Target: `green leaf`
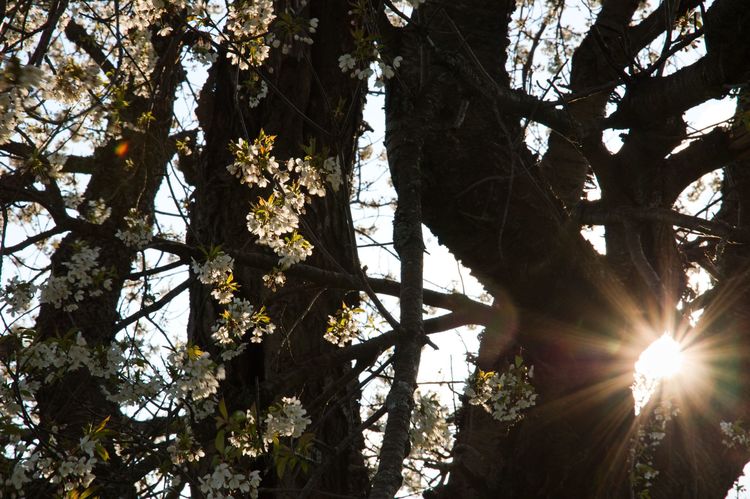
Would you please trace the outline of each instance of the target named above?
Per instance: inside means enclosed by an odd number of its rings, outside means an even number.
[[[224,443],[225,435],[225,431],[223,430],[219,430],[215,438],[215,447],[218,452],[222,454],[224,454],[225,448],[225,441]]]
[[[276,469],[277,475],[280,479],[283,478],[286,468],[288,462],[288,458],[285,456],[281,456],[276,459]]]
[[[100,433],[105,428],[111,417],[112,416],[108,416],[103,420],[102,420],[93,433],[96,434]]]
[[[86,489],[79,495],[79,499],[85,499],[91,496],[95,493],[98,488],[98,486],[91,486]]]
[[[95,447],[97,453],[104,462],[108,462],[110,458],[110,456],[106,448],[102,445],[98,443],[97,443]]]
[[[224,398],[222,398],[219,403],[218,406],[219,411],[225,421],[229,419],[228,417],[228,413],[226,405]]]

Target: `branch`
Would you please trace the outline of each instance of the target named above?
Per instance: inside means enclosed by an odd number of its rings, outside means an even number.
[[[67,157],[63,166],[63,172],[70,173],[93,174],[95,171],[98,164],[98,160],[91,156],[77,156],[73,155]]]
[[[426,305],[468,314],[477,320],[476,324],[486,324],[497,315],[497,309],[493,307],[473,300],[464,295],[455,293],[443,293],[431,290],[423,290],[423,296],[424,304]],[[304,264],[297,264],[285,271],[286,274],[332,288],[347,290],[362,290],[363,284],[359,277],[349,274],[327,270]],[[200,250],[179,242],[155,238],[148,247],[180,256],[182,260],[188,261],[192,258],[201,261],[205,256]],[[270,270],[278,265],[278,258],[267,254],[262,253],[237,251],[230,254],[238,263],[263,270]],[[382,278],[367,277],[366,281],[374,292],[399,297],[401,286],[399,282]]]
[[[138,280],[144,277],[161,273],[177,268],[183,265],[188,265],[189,261],[179,260],[174,262],[166,264],[160,267],[152,268],[141,271],[128,274],[125,278],[132,281]]]
[[[457,73],[471,86],[483,95],[495,101],[500,109],[509,114],[515,114],[544,125],[566,136],[583,137],[600,128],[599,120],[583,124],[575,122],[566,112],[555,108],[556,102],[542,100],[528,94],[521,90],[506,88],[500,85],[485,71],[480,71],[482,75],[477,75],[475,69],[478,63],[467,60],[463,55],[453,52],[444,51],[433,45],[433,49],[437,56],[450,68]]]
[[[664,295],[664,287],[659,276],[650,263],[645,255],[638,230],[629,219],[623,222],[627,249],[629,253],[631,261],[641,277],[647,285],[656,298],[659,299]]]
[[[114,325],[112,332],[113,335],[140,319],[152,313],[156,312],[183,292],[187,290],[194,279],[191,277],[174,288],[167,293],[161,298],[150,305],[144,307],[137,312],[119,322]]]
[[[666,208],[653,208],[609,207],[600,202],[583,202],[576,211],[574,217],[581,225],[604,225],[614,223],[627,223],[632,220],[655,221],[691,230],[700,233],[721,238],[731,242],[750,244],[750,230],[736,227],[724,222],[713,220],[707,220],[697,217],[680,213]]]
[[[54,228],[39,233],[29,237],[23,241],[12,246],[6,247],[4,245],[0,245],[0,256],[9,255],[19,251],[31,245],[39,242],[61,233],[65,230],[56,225]]]
[[[68,4],[68,0],[60,0],[52,3],[48,12],[48,18],[46,22],[40,39],[29,61],[29,65],[39,66],[47,53],[48,47],[60,18],[67,8]]]
[[[398,337],[397,331],[391,330],[369,340],[317,356],[302,363],[282,376],[265,381],[261,387],[269,393],[277,393],[286,392],[302,384],[326,375],[330,367],[355,360],[370,358],[375,358],[388,348],[394,345]],[[463,326],[477,324],[469,314],[463,313],[450,313],[423,321],[424,334],[432,334],[457,328]]]
[[[664,171],[663,176],[666,181],[665,192],[666,202],[673,202],[687,186],[704,175],[727,165],[736,160],[746,158],[750,152],[750,145],[747,140],[750,135],[740,127],[736,130],[718,127],[691,143],[688,147],[666,159],[663,165]]]
[[[397,336],[393,362],[394,378],[385,403],[388,415],[380,452],[378,469],[373,479],[369,497],[373,499],[391,499],[395,496],[403,481],[402,474],[402,462],[408,454],[410,425],[422,348],[425,334],[422,315],[423,297],[423,261],[424,245],[422,236],[421,185],[422,142],[402,137],[395,139],[392,135],[387,137],[388,152],[402,148],[399,164],[390,167],[399,170],[394,182],[398,195],[398,202],[394,220],[394,248],[400,257],[401,271],[400,312],[401,329]]]
[[[696,62],[666,77],[635,79],[615,112],[607,121],[607,126],[614,128],[631,128],[634,124],[650,122],[678,114],[709,99],[723,96],[728,90],[727,85],[742,83],[750,64],[750,39],[743,30],[750,22],[750,11],[745,0],[716,0],[708,11],[705,20],[707,55]]]
[[[68,23],[64,31],[67,38],[77,46],[85,51],[100,67],[104,73],[114,75],[116,71],[115,67],[108,59],[101,49],[95,42],[93,37],[87,33],[83,27],[71,19]]]
[[[28,185],[33,181],[33,176],[23,173],[17,173],[0,177],[0,205],[22,202],[30,202],[40,204],[51,216],[60,232],[69,230],[78,232],[83,235],[88,235],[101,237],[106,235],[103,231],[101,226],[79,219],[68,216],[60,190],[55,181],[51,180],[43,192]]]
[[[677,19],[699,5],[702,0],[682,0],[675,9],[674,0],[664,0],[656,10],[652,12],[649,16],[638,24],[629,28],[626,32],[626,36],[632,48],[631,54],[634,56],[643,48],[654,40],[665,31],[665,27],[672,18]]]

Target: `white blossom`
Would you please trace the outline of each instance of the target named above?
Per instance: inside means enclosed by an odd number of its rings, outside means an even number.
[[[124,217],[126,227],[118,230],[115,235],[118,238],[128,247],[136,249],[143,249],[151,240],[153,236],[151,224],[141,215],[135,209],[131,209],[128,215]]]
[[[328,322],[324,339],[329,342],[340,347],[344,347],[354,339],[356,338],[359,332],[359,326],[355,318],[355,314],[364,312],[359,308],[350,308],[344,303],[334,316],[328,316]]]
[[[723,437],[721,442],[730,449],[736,446],[745,449],[750,448],[750,433],[743,428],[741,421],[734,422],[722,421],[720,424],[720,429]]]
[[[225,462],[221,462],[217,464],[212,473],[207,474],[199,479],[200,485],[200,489],[207,499],[221,499],[230,498],[234,496],[228,494],[235,491],[248,495],[253,499],[257,499],[258,495],[258,489],[261,480],[259,471],[255,470],[245,473],[236,471]]]
[[[281,287],[283,287],[286,282],[286,277],[284,273],[278,268],[274,268],[272,271],[264,275],[263,278],[264,285],[273,291],[275,291]]]
[[[311,421],[307,416],[306,411],[299,400],[295,397],[283,397],[280,404],[272,407],[265,421],[266,430],[264,438],[267,442],[271,442],[274,437],[289,437],[296,438],[300,437]]]
[[[96,224],[102,224],[111,216],[111,208],[107,206],[105,200],[101,199],[95,199],[89,200],[86,204],[85,215],[85,219]]]
[[[112,280],[104,269],[99,267],[98,259],[101,250],[97,247],[90,247],[87,243],[78,241],[75,245],[75,250],[68,261],[62,263],[60,267],[67,268],[67,273],[55,276],[50,276],[42,288],[40,302],[52,304],[56,308],[62,308],[67,311],[75,311],[78,307],[77,302],[81,302],[88,292],[89,296],[100,296],[104,290],[111,290]]]
[[[201,283],[212,286],[212,296],[221,304],[225,304],[230,302],[237,288],[237,284],[233,281],[232,272],[234,264],[234,259],[222,252],[219,252],[213,255],[210,255],[204,264],[199,264],[194,260],[192,260],[192,269]]]
[[[191,462],[196,462],[206,455],[204,451],[194,437],[191,427],[187,425],[186,431],[176,436],[167,448],[172,463],[178,466]]]
[[[516,357],[515,363],[508,366],[507,371],[500,373],[492,371],[486,372],[479,370],[467,387],[466,391],[470,405],[480,405],[498,421],[512,424],[523,418],[523,412],[536,404],[537,395],[529,380],[533,375],[533,371],[524,366],[520,357]]]
[[[209,353],[201,350],[196,346],[178,345],[168,358],[170,366],[174,372],[169,391],[172,396],[191,404],[196,418],[202,419],[212,414],[216,406],[215,395],[218,389],[220,380],[224,379],[225,374],[223,365],[217,365],[211,359]]]
[[[354,69],[357,64],[356,60],[351,54],[347,53],[339,56],[338,61],[339,66],[342,72],[347,73]]]
[[[4,289],[3,300],[9,305],[9,312],[11,316],[18,315],[28,310],[29,307],[37,288],[32,282],[21,281],[18,276],[15,276],[9,280]]]

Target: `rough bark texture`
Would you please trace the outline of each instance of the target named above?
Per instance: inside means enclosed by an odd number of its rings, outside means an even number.
[[[230,255],[255,247],[244,216],[260,195],[269,193],[242,185],[225,170],[233,162],[228,145],[241,137],[251,142],[263,130],[270,135],[278,135],[273,152],[279,162],[304,155],[302,147],[315,140],[318,148],[329,147],[332,156],[339,154],[345,169],[351,168],[360,123],[364,88],[359,80],[351,79],[336,66],[337,56],[350,50],[351,40],[339,34],[348,32],[348,9],[343,1],[315,2],[309,9],[308,17],[317,17],[326,28],[316,38],[315,44],[283,57],[274,57],[259,71],[269,84],[269,96],[255,109],[251,109],[237,83],[247,76],[228,64],[223,54],[213,68],[201,95],[201,102],[197,113],[206,134],[206,146],[201,155],[190,227],[191,242],[207,247],[219,245]],[[289,393],[256,393],[260,383],[293,370],[308,359],[337,348],[322,340],[328,319],[347,300],[345,292],[310,285],[303,280],[290,278],[282,292],[275,294],[264,288],[261,279],[263,272],[237,262],[234,274],[241,287],[240,293],[258,306],[265,305],[278,329],[259,346],[253,346],[227,366],[227,378],[233,381],[222,388],[230,410],[245,410],[257,401],[264,407],[277,397],[298,394],[314,419],[311,429],[322,442],[321,462],[327,466],[316,489],[339,494],[354,494],[364,489],[366,478],[357,442],[337,454],[331,452],[359,423],[358,388],[347,364],[331,368],[326,375],[293,387]],[[321,268],[356,273],[358,265],[350,221],[347,217],[348,185],[336,193],[328,192],[324,199],[315,200],[305,216],[301,232],[315,247],[314,254],[308,262]],[[208,291],[197,283],[191,290],[191,338],[200,344],[210,344],[211,327],[218,312],[212,304]],[[284,478],[278,486],[300,489],[305,484],[306,476]],[[270,487],[274,479],[270,476],[263,480]],[[287,497],[296,497],[298,492],[289,492]]]
[[[159,60],[153,75],[156,97],[151,101],[128,94],[132,106],[122,120],[133,125],[142,113],[151,112],[154,119],[146,130],[125,132],[119,141],[108,143],[94,152],[92,178],[85,192],[85,200],[105,199],[112,211],[110,218],[101,226],[90,226],[81,231],[73,231],[64,238],[51,259],[53,275],[65,274],[66,268],[63,263],[69,261],[81,243],[100,250],[98,260],[100,267],[108,270],[113,282],[110,290],[106,290],[98,297],[87,296],[86,301],[73,312],[67,312],[50,304],[42,305],[35,327],[38,340],[53,338],[73,340],[79,331],[89,346],[105,346],[114,341],[119,319],[118,306],[121,290],[137,252],[114,236],[118,229],[128,230],[122,219],[135,209],[139,217],[152,219],[154,199],[170,158],[174,153],[169,134],[173,110],[171,98],[182,78],[181,67],[177,62],[180,42],[176,37],[164,41],[158,48]],[[76,443],[80,439],[82,428],[88,425],[96,425],[111,417],[110,429],[126,433],[131,430],[117,404],[108,400],[99,388],[100,380],[80,369],[62,377],[57,383],[43,386],[39,396],[39,412],[41,423],[46,428],[58,425],[62,437]],[[136,493],[128,476],[139,476],[141,466],[135,466],[128,456],[119,456],[110,448],[113,459],[108,465],[98,467],[97,472],[105,486],[100,489],[100,494],[115,497],[135,497]],[[61,194],[53,182],[49,187],[52,200]],[[115,145],[126,144],[125,154],[115,154]]]
[[[508,17],[514,8],[511,2],[432,2],[420,8],[416,23],[399,34],[396,52],[406,58],[400,82],[389,87],[386,113],[390,128],[424,141],[423,196],[425,223],[497,298],[507,293],[515,303],[517,319],[503,331],[485,330],[477,365],[484,370],[502,368],[506,357],[521,348],[526,361],[534,366],[540,405],[513,429],[498,423],[480,409],[464,408],[448,486],[429,493],[443,497],[631,497],[629,450],[636,429],[629,386],[641,327],[665,328],[664,312],[674,306],[684,290],[683,265],[671,225],[661,222],[608,224],[606,264],[581,240],[566,209],[576,207],[589,166],[599,177],[606,206],[670,207],[674,200],[665,194],[661,167],[664,157],[686,136],[680,113],[688,103],[665,104],[642,118],[646,121],[631,128],[618,154],[606,152],[599,133],[580,137],[554,137],[540,169],[523,145],[518,119],[504,111],[502,103],[484,91],[478,81],[508,87],[508,79],[503,69]],[[655,461],[661,472],[653,497],[723,497],[741,468],[741,459],[729,460],[721,447],[717,420],[701,408],[683,412]],[[569,110],[579,122],[603,116],[607,94],[588,91],[620,78],[620,71],[633,57],[633,39],[642,46],[654,37],[652,17],[632,29],[627,27],[638,2],[606,1],[592,30],[577,51],[573,61],[573,90],[591,95],[574,103]],[[739,6],[731,2],[717,2],[708,15],[718,26],[723,13]],[[388,150],[394,176],[398,176],[399,152],[396,148]],[[425,124],[421,131],[406,128],[416,113]],[[715,88],[716,82],[692,81],[691,85]],[[669,79],[654,78],[657,86],[669,87]],[[674,8],[679,12],[694,4],[684,2]],[[680,476],[698,477],[692,482],[680,481]],[[732,75],[745,71],[735,66]],[[632,85],[634,96],[641,87]]]

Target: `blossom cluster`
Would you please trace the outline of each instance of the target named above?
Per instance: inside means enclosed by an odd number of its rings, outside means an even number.
[[[212,328],[212,339],[221,349],[221,356],[223,360],[228,360],[240,354],[248,345],[241,340],[246,331],[252,329],[251,342],[260,343],[265,335],[273,334],[275,326],[265,311],[265,307],[256,310],[249,301],[233,296],[240,286],[234,280],[232,271],[234,263],[234,259],[221,251],[214,249],[209,253],[205,262],[201,264],[193,260],[191,266],[199,281],[211,287],[212,296],[221,304],[226,305],[219,318]]]
[[[191,427],[188,424],[184,432],[180,433],[170,444],[167,448],[171,462],[182,469],[186,469],[185,464],[190,463],[197,462],[206,455],[204,451],[194,437]]]
[[[265,312],[265,306],[256,311],[249,301],[235,298],[229,303],[212,329],[212,339],[222,347],[222,359],[227,360],[238,355],[246,348],[247,344],[239,342],[245,332],[252,328],[251,343],[261,343],[264,336],[274,333],[275,326]]]
[[[438,394],[431,392],[423,393],[417,389],[414,394],[415,405],[412,414],[410,433],[411,450],[405,463],[403,472],[404,480],[403,486],[410,491],[418,492],[424,489],[424,479],[425,473],[434,462],[442,461],[450,455],[449,451],[452,439],[448,421],[448,409],[440,403]]]
[[[83,207],[79,207],[79,211],[81,211],[84,218],[92,223],[101,224],[105,222],[111,215],[111,208],[107,206],[105,201],[102,199],[93,199],[87,201]]]
[[[533,386],[530,381],[533,376],[533,369],[525,366],[521,357],[517,355],[514,364],[509,365],[507,371],[500,373],[492,371],[486,372],[479,369],[467,386],[466,392],[470,405],[481,405],[495,420],[509,424],[513,424],[523,419],[523,411],[533,407],[536,403],[537,395]]]
[[[43,83],[44,74],[41,69],[32,65],[22,65],[18,59],[11,58],[5,62],[0,70],[0,143],[5,143],[10,137],[16,126],[22,119],[24,111],[24,106],[31,104],[28,99],[32,91]]]
[[[212,287],[212,295],[220,304],[224,304],[228,303],[232,300],[234,292],[238,289],[238,285],[234,281],[232,272],[234,261],[230,256],[220,251],[208,255],[206,260],[202,265],[192,259],[192,269],[201,283]]]
[[[123,242],[127,246],[134,249],[143,249],[151,240],[153,236],[151,224],[143,216],[139,215],[136,209],[131,209],[128,215],[124,216],[125,227],[117,231],[115,236]]]
[[[283,54],[288,54],[291,50],[294,42],[298,42],[309,45],[313,44],[312,35],[316,33],[319,23],[318,18],[305,19],[300,17],[292,16],[287,12],[281,16],[275,27],[275,32],[269,33],[266,37],[266,43],[275,48],[280,48]]]
[[[189,401],[196,419],[204,419],[214,413],[217,403],[215,395],[219,387],[219,383],[225,376],[224,365],[218,365],[210,358],[210,354],[193,345],[178,344],[168,358],[168,364],[172,377],[172,382],[169,389],[170,395],[176,399]]]
[[[743,426],[742,421],[729,422],[723,420],[720,424],[720,430],[722,434],[722,443],[729,448],[738,447],[746,449],[750,448],[750,433]]]
[[[18,276],[15,276],[9,280],[3,290],[3,299],[9,307],[9,312],[11,316],[18,315],[28,310],[32,300],[36,292],[37,288],[32,282],[21,281]]]
[[[265,286],[273,291],[275,291],[280,288],[284,286],[286,282],[286,277],[284,273],[278,268],[274,268],[269,273],[264,275],[262,279]]]
[[[352,23],[355,27],[352,31],[355,46],[352,52],[348,52],[339,56],[338,63],[340,70],[352,77],[367,82],[371,76],[376,75],[375,85],[379,87],[383,86],[385,81],[394,77],[403,60],[403,56],[396,56],[388,59],[382,52],[378,34],[371,33],[368,24],[365,20],[361,9],[355,9],[349,12],[353,15]],[[418,4],[421,0],[411,0]]]
[[[257,499],[258,495],[258,490],[261,480],[260,472],[256,470],[250,471],[247,473],[235,469],[228,464],[222,462],[215,467],[212,472],[205,475],[199,479],[201,493],[208,499],[223,499],[235,497],[229,493],[239,492],[243,494],[243,497],[249,497],[253,499]]]
[[[101,390],[108,400],[121,405],[137,405],[153,397],[164,389],[165,382],[158,373],[147,373],[140,358],[131,355],[127,360],[125,356],[126,347],[114,341],[107,348],[89,346],[81,332],[77,332],[73,337],[56,338],[30,343],[19,334],[18,336],[24,347],[18,354],[17,365],[23,365],[23,371],[15,376],[8,376],[4,379],[14,380],[23,390],[23,394],[31,399],[40,387],[40,380],[46,384],[60,379],[67,373],[84,368],[93,376],[109,381],[117,382],[117,390],[113,391],[109,388],[107,383],[102,383]],[[15,397],[12,390],[6,385],[0,385],[0,396],[7,401],[13,401]],[[9,404],[0,414],[0,419],[4,415],[16,415],[21,406]],[[131,339],[131,345],[140,348],[139,342]]]
[[[124,378],[122,374],[140,364],[123,355],[123,347],[113,342],[113,352],[90,347],[80,332],[74,338],[54,339],[29,344],[24,341],[24,348],[17,351],[17,360],[0,366],[0,423],[11,426],[25,414],[35,414],[34,396],[42,384],[61,378],[64,373],[87,368],[91,374],[108,379],[101,387],[112,386],[111,380],[121,381],[117,395],[126,392],[128,385],[136,389],[145,380]],[[60,495],[95,485],[95,468],[109,458],[100,440],[108,438],[118,455],[132,438],[126,435],[122,441],[116,431],[104,430],[106,420],[95,429],[88,430],[79,441],[75,450],[71,451],[68,444],[59,445],[55,439],[60,430],[54,426],[48,430],[45,444],[11,438],[8,457],[11,461],[7,472],[0,470],[0,486],[23,495],[24,487],[34,478],[58,485]],[[143,399],[154,400],[160,394],[168,395],[168,400],[179,401],[189,407],[191,418],[175,421],[185,429],[171,438],[164,457],[173,465],[174,469],[165,468],[161,473],[174,484],[179,484],[181,474],[193,471],[206,452],[193,436],[190,421],[204,419],[215,412],[218,383],[223,377],[223,367],[213,362],[207,353],[194,346],[178,344],[166,362],[171,380],[154,376],[155,388]],[[201,490],[207,497],[256,496],[260,480],[259,472],[246,469],[238,460],[243,456],[254,457],[267,452],[264,444],[273,442],[275,450],[282,437],[299,438],[311,422],[297,397],[286,397],[271,407],[266,415],[262,441],[253,417],[254,409],[247,411],[244,424],[233,427],[229,441],[236,448],[223,452],[223,459],[214,464],[212,470],[199,479]],[[17,400],[17,394],[22,394],[24,400]],[[228,417],[224,406],[223,415]]]
[[[425,394],[415,390],[415,405],[413,413],[410,434],[412,449],[411,455],[430,454],[435,454],[449,449],[451,437],[448,425],[448,411],[440,402],[439,397],[435,392],[429,392]]]
[[[67,268],[65,275],[50,276],[42,288],[40,302],[52,304],[56,308],[61,308],[66,311],[74,311],[78,309],[77,303],[81,302],[86,296],[86,291],[90,297],[102,296],[104,290],[111,291],[112,287],[112,279],[107,271],[99,266],[98,259],[101,250],[97,247],[90,247],[87,242],[80,241],[75,244],[75,251],[71,256],[70,260],[62,263],[62,267]]]
[[[313,145],[308,150],[308,155],[303,159],[291,158],[283,166],[271,155],[275,136],[267,135],[261,130],[259,137],[251,144],[243,139],[232,145],[234,160],[227,168],[230,174],[238,178],[241,183],[261,187],[272,186],[272,193],[267,197],[260,197],[247,216],[247,226],[249,231],[257,237],[259,244],[269,247],[280,257],[279,268],[283,270],[305,259],[312,254],[313,247],[298,231],[301,215],[305,213],[305,208],[312,196],[325,196],[325,180],[337,189],[341,181],[340,165],[335,157],[325,157],[315,153]]]
[[[261,431],[256,424],[254,408],[249,409],[244,413],[237,412],[230,416],[223,401],[219,405],[219,416],[217,420],[222,436],[226,431],[229,436],[227,446],[223,437],[217,437],[216,446],[220,456],[212,471],[199,479],[201,491],[207,497],[231,497],[226,494],[241,492],[244,496],[257,497],[261,474],[257,471],[246,471],[241,464],[246,457],[254,458],[266,452],[266,444],[272,444],[275,451],[281,448],[288,449],[293,455],[296,451],[279,443],[281,438],[299,438],[311,422],[297,397],[283,397],[281,401],[271,406],[265,420],[265,428],[262,440],[260,436]],[[185,461],[196,460],[196,443],[191,434],[183,434],[174,445],[175,450],[173,459],[184,466]]]
[[[649,490],[655,478],[659,475],[659,471],[654,467],[653,461],[656,450],[666,435],[667,425],[679,412],[678,408],[668,399],[663,399],[655,408],[652,414],[643,422],[639,423],[636,434],[631,441],[630,458],[631,468],[630,479],[632,487],[639,497],[649,497]]]
[[[351,308],[342,302],[342,307],[332,316],[328,316],[328,322],[324,339],[329,342],[340,347],[344,347],[358,336],[359,326],[354,316],[365,311],[360,308]]]
[[[347,73],[353,78],[366,81],[372,76],[376,75],[376,86],[383,86],[385,81],[394,77],[403,60],[403,56],[397,56],[392,59],[390,64],[383,61],[380,53],[376,48],[371,52],[371,56],[374,60],[375,67],[374,69],[370,58],[363,58],[351,53],[346,53],[338,57],[338,63],[339,67],[343,73]]]
[[[240,70],[247,70],[261,65],[269,56],[270,48],[266,36],[272,23],[276,17],[272,0],[258,0],[253,2],[232,2],[229,7],[226,28],[229,39],[227,57],[233,65],[238,66]],[[267,96],[268,90],[267,84],[262,80],[258,74],[251,74],[244,85],[249,107],[257,107],[262,99]]]
[[[58,496],[77,496],[75,491],[88,488],[96,478],[94,468],[102,462],[102,455],[107,460],[108,456],[99,442],[109,418],[106,418],[99,426],[90,430],[80,438],[77,446],[73,447],[69,445],[61,446],[57,437],[59,430],[58,426],[52,426],[45,442],[21,440],[19,434],[13,434],[9,440],[12,450],[13,467],[9,477],[5,478],[0,474],[0,486],[4,486],[12,491],[9,497],[26,497],[23,487],[34,479],[58,486]]]
[[[274,438],[285,437],[289,437],[296,438],[300,437],[311,421],[306,412],[299,399],[295,397],[282,397],[281,403],[271,406],[265,422],[266,428],[264,438],[267,442],[271,442]]]

